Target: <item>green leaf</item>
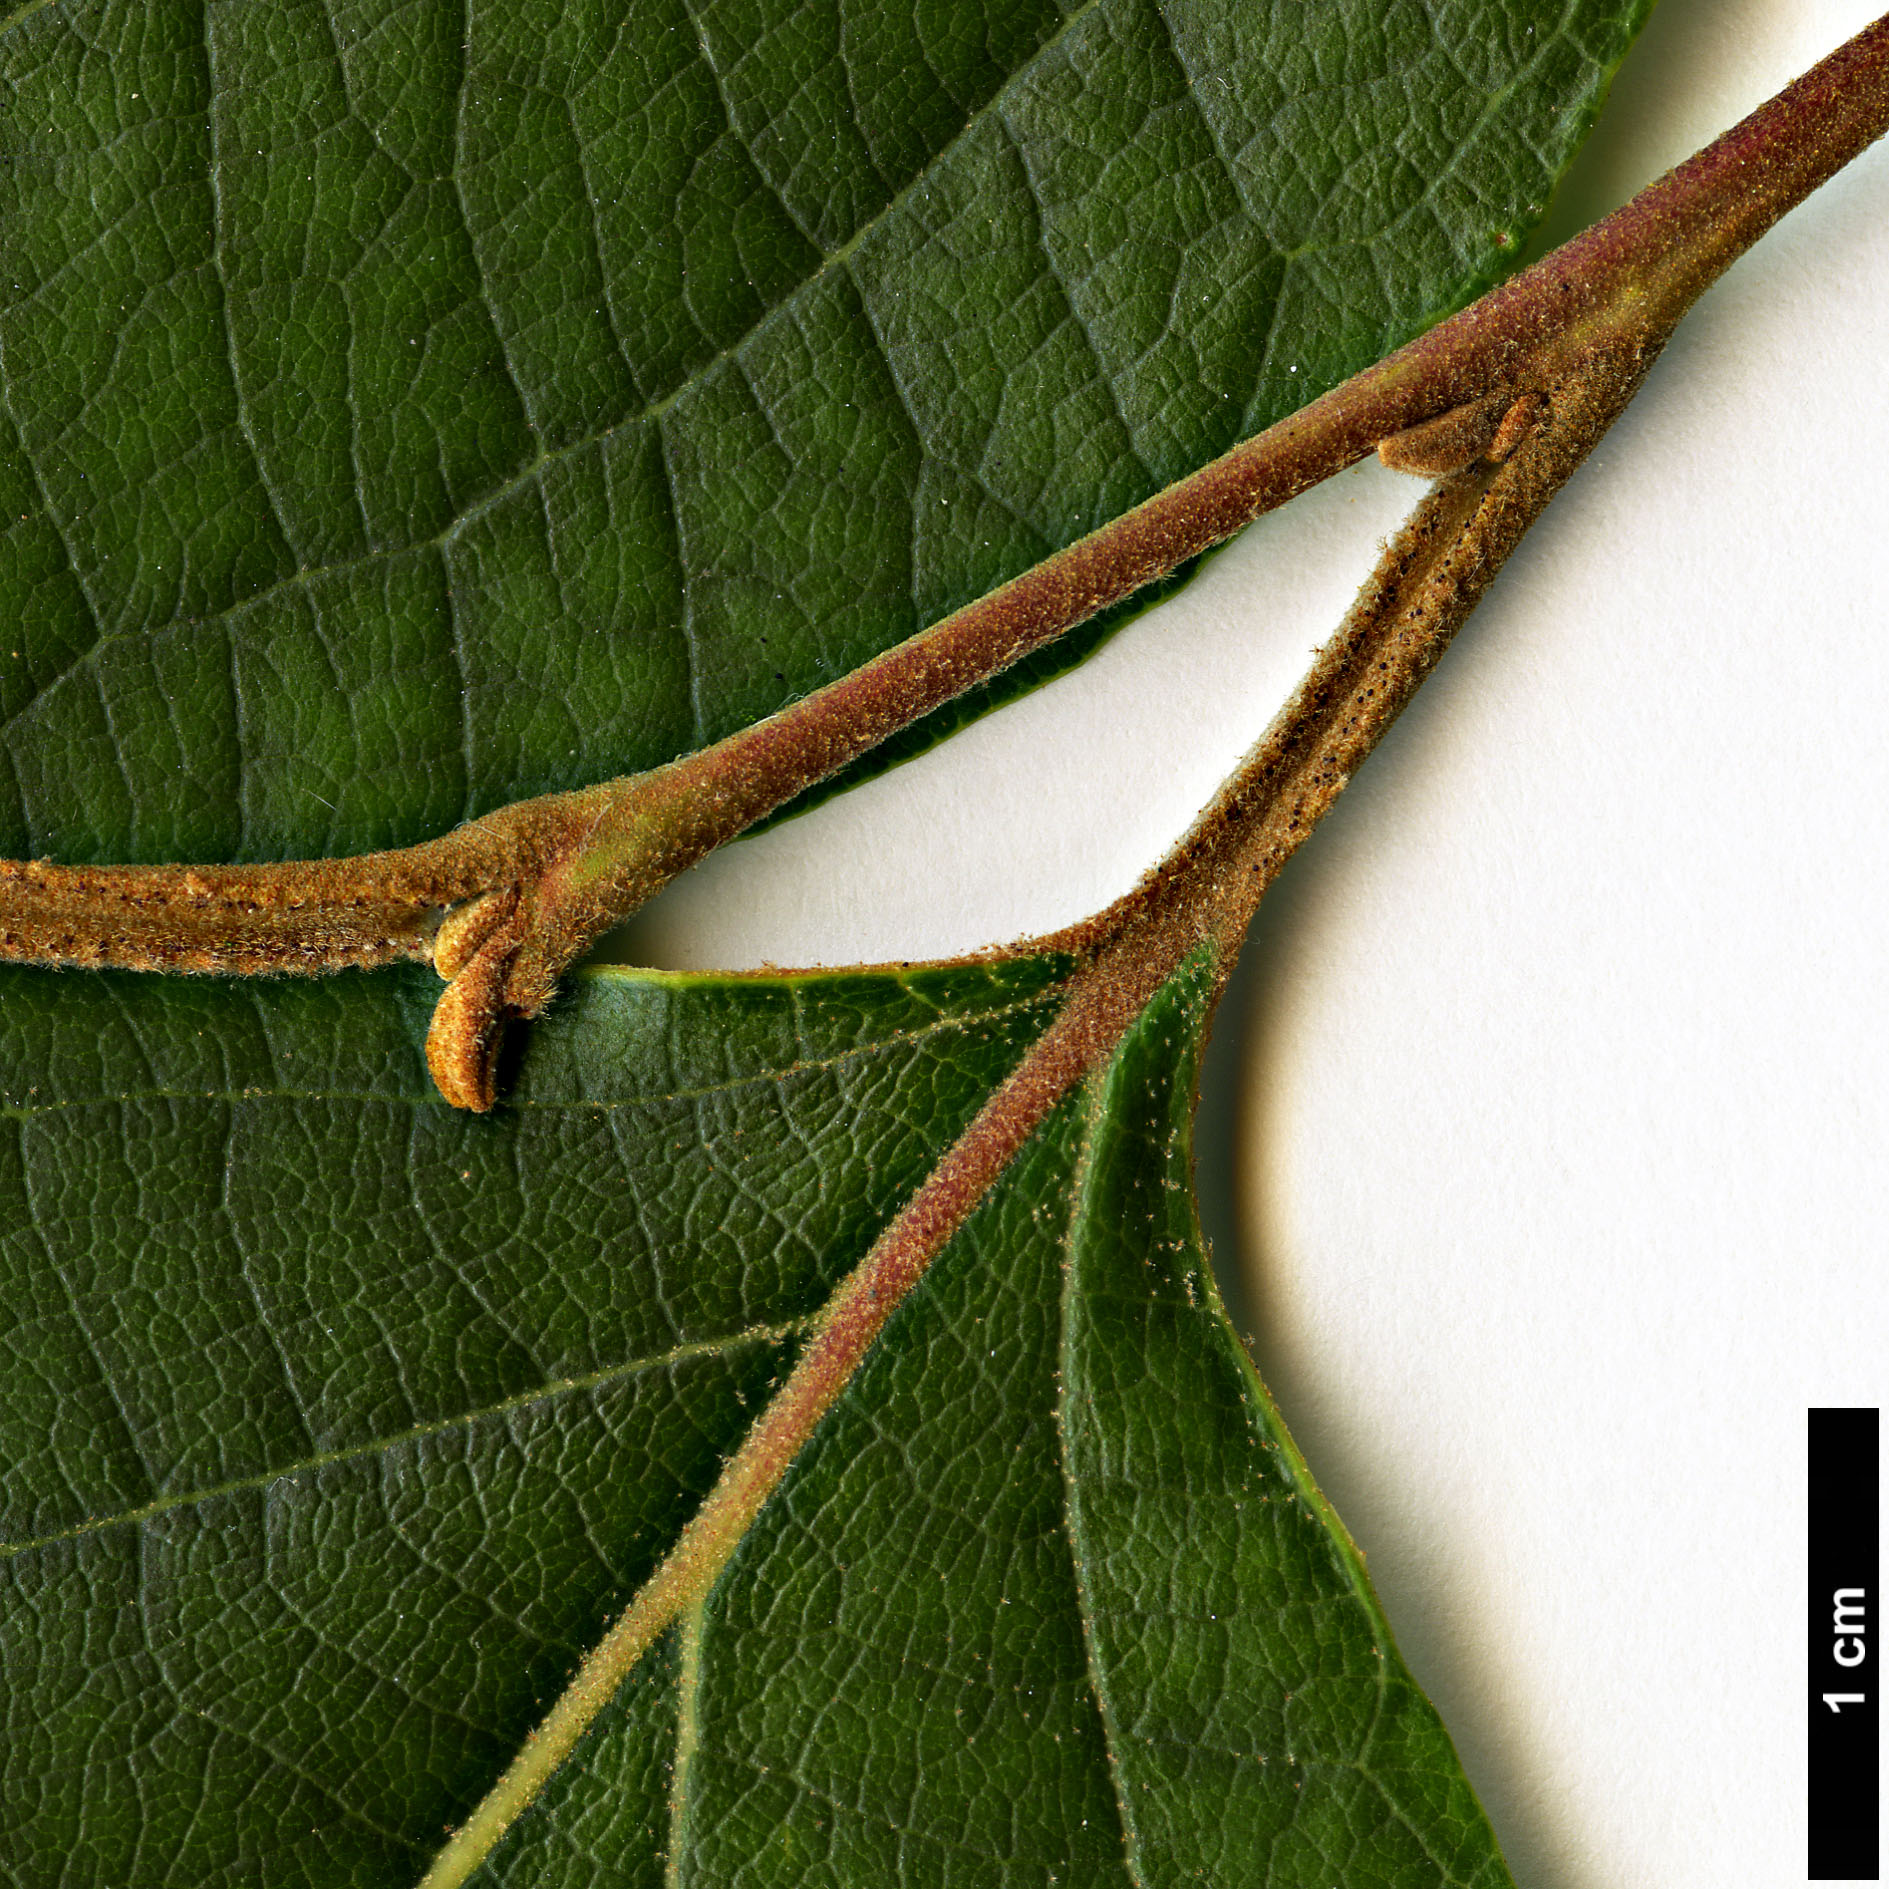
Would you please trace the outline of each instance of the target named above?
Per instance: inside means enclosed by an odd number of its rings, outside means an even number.
[[[6,1093],[0,1242],[14,1363],[5,1378],[1,1847],[8,1882],[387,1884],[410,1880],[539,1719],[578,1655],[651,1570],[792,1355],[808,1318],[1054,1011],[1057,959],[906,972],[733,979],[595,972],[532,1042],[510,1113],[472,1119],[437,1102],[382,979],[246,989],[237,1030],[225,989],[14,972],[6,992]],[[696,1882],[1227,1882],[1499,1885],[1509,1880],[1443,1731],[1400,1663],[1355,1552],[1314,1488],[1219,1306],[1190,1203],[1191,1106],[1211,968],[1196,959],[1162,991],[1106,1069],[1059,1109],[908,1300],[750,1533],[705,1607],[648,1656],[476,1881],[539,1885]]]
[[[969,599],[1343,377],[1476,291],[1512,256],[1592,114],[1645,0],[1254,10],[1233,1],[925,8],[293,5],[24,5],[0,23],[11,186],[0,201],[0,852],[94,859],[275,857],[407,842],[516,797],[654,764],[761,717]],[[667,1551],[791,1363],[829,1295],[1055,1013],[1058,960],[797,979],[590,973],[530,1040],[507,1106],[476,1120],[440,1105],[418,1053],[436,983],[420,970],[291,987],[0,972],[0,1673],[0,1881],[19,1887],[414,1882]],[[484,1869],[490,1882],[626,1881],[1507,1883],[1486,1824],[1324,1504],[1220,1313],[1189,1203],[1189,1112],[1211,970],[1197,962],[1167,987],[1101,1076],[1055,1114],[898,1315],[703,1605],[653,1650]],[[1092,647],[1107,621],[906,739],[907,749]]]
[[[415,840],[508,800],[653,765],[767,714],[960,605],[1314,395],[1468,298],[1512,258],[1590,119],[1647,0],[1344,0],[1311,13],[1207,0],[928,4],[914,11],[737,0],[418,5],[205,3],[25,6],[0,29],[10,179],[0,210],[0,620],[0,853],[81,859],[235,859],[346,852]],[[904,752],[1093,646],[1105,621],[900,745]]]
[[[6,1708],[0,1851],[25,1883],[57,1880],[70,1853],[94,1882],[399,1881],[470,1802],[704,1490],[834,1280],[970,1113],[1041,1013],[1045,970],[792,985],[592,977],[531,1048],[517,1107],[488,1123],[442,1105],[413,1046],[431,975],[248,988],[12,972],[5,990],[4,1266],[11,1327],[4,1413]]]

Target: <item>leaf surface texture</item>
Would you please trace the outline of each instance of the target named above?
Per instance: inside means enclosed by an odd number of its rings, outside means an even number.
[[[1006,965],[778,980],[593,973],[532,1042],[511,1114],[469,1119],[433,1097],[383,977],[247,991],[243,1030],[216,988],[17,973],[6,994],[7,1052],[41,1078],[5,1100],[6,1348],[2,1880],[23,1885],[410,1882],[668,1545],[791,1358],[811,1314],[1054,1011],[1057,961]],[[1217,1304],[1190,1201],[1190,1109],[1208,979],[1196,963],[1164,990],[1105,1072],[1058,1110],[906,1303],[748,1536],[705,1608],[657,1646],[475,1881],[526,1885],[691,1882],[1505,1884],[1508,1879],[1441,1727],[1403,1669],[1347,1540],[1321,1503]],[[99,1078],[122,1059],[142,1068],[136,1089]]]
[[[246,4],[22,6],[0,23],[9,159],[0,234],[0,852],[88,860],[275,858],[412,842],[514,798],[658,764],[776,710],[1081,535],[1401,342],[1493,279],[1547,199],[1644,10],[1641,0],[1026,3]],[[475,1120],[438,1102],[419,1052],[437,982],[421,970],[257,986],[0,971],[0,1883],[27,1889],[377,1888],[415,1881],[670,1545],[785,1372],[829,1295],[1055,1013],[1057,960],[810,977],[584,976],[530,1042],[504,1108]],[[1220,1882],[1306,1889],[1508,1883],[1486,1823],[1331,1517],[1218,1308],[1191,1206],[1189,1109],[1211,975],[1195,963],[1163,992],[1103,1074],[1062,1105],[898,1314],[703,1606],[664,1637],[482,1871],[485,1884]],[[1092,648],[1119,612],[881,751],[906,753]]]
[[[1080,536],[1409,337],[1499,274],[1586,127],[1646,0],[1276,0],[925,0],[906,10],[851,0],[473,0],[464,8],[383,0],[203,0],[203,4],[26,6],[0,32],[10,180],[0,206],[0,706],[0,853],[79,860],[236,859],[343,853],[413,841],[510,800],[655,765],[775,711]],[[1103,621],[902,741],[903,753],[1093,647]]]

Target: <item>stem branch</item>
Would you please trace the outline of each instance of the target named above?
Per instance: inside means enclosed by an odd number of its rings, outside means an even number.
[[[467,1881],[567,1757],[641,1655],[675,1619],[699,1609],[752,1524],[892,1316],[1054,1108],[1108,1060],[1148,1003],[1191,953],[1206,949],[1223,984],[1260,896],[1402,710],[1526,530],[1637,390],[1652,356],[1638,353],[1595,357],[1558,383],[1505,463],[1481,462],[1439,483],[1387,548],[1346,621],[1255,749],[1174,851],[1129,895],[1084,925],[1021,949],[1074,951],[1079,959],[1058,1014],[829,1301],[802,1356],[661,1564],[599,1642],[485,1799],[435,1858],[419,1889],[453,1889]]]
[[[1722,137],[1605,220],[1447,321],[1189,477],[825,688],[713,746],[646,773],[514,805],[418,847],[350,859],[255,866],[66,867],[0,862],[0,957],[41,963],[241,974],[321,971],[427,957],[451,980],[428,1035],[429,1066],[448,1101],[488,1109],[502,1019],[537,1015],[572,961],[673,876],[911,723],[1377,448],[1389,463],[1430,474],[1506,459],[1552,389],[1566,395],[1594,363],[1649,360],[1696,297],[1772,223],[1889,128],[1889,18],[1879,20]]]

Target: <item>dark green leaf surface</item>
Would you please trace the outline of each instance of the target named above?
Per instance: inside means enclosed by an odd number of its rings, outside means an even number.
[[[464,7],[210,0],[201,5],[26,4],[0,20],[0,852],[80,860],[336,853],[419,838],[508,799],[660,762],[771,711],[957,606],[1376,357],[1495,275],[1581,136],[1645,0],[1042,4],[536,0]],[[506,1107],[475,1120],[439,1103],[418,1052],[437,982],[423,972],[255,987],[6,971],[0,992],[0,1883],[11,1889],[381,1889],[415,1880],[672,1540],[786,1368],[818,1307],[1049,1018],[1057,964],[1027,963],[810,979],[589,975],[531,1039]],[[1058,1112],[904,1308],[709,1597],[638,1669],[484,1873],[491,1883],[1258,1883],[1288,1889],[1508,1882],[1455,1758],[1213,1299],[1188,1196],[1187,1113],[1205,997],[1198,968],[1168,989],[1094,1088]],[[906,738],[905,751],[1093,646],[1105,622]]]
[[[0,202],[0,854],[205,859],[343,852],[416,839],[506,800],[654,764],[775,710],[1086,531],[1406,338],[1497,274],[1576,144],[1647,0],[928,0],[912,9],[827,0],[480,0],[465,7],[377,0],[200,0],[124,5],[25,5],[0,27],[7,185]],[[1004,686],[1019,687],[1095,643],[1103,624]]]
[[[783,984],[594,977],[531,1044],[517,1104],[489,1121],[448,1110],[433,1091],[390,983],[424,1007],[431,975],[247,988],[11,972],[0,989],[0,1296],[9,1309],[0,1382],[1,1673],[0,1881],[19,1884],[398,1883],[484,1787],[611,1609],[646,1575],[790,1358],[798,1329],[1041,1024],[1046,967]]]
[[[227,989],[13,973],[3,993],[7,1085],[0,1246],[7,1304],[0,1638],[5,1683],[0,1880],[12,1885],[396,1884],[413,1880],[667,1544],[790,1357],[805,1320],[1051,1013],[1055,963],[733,981],[600,972],[531,1042],[515,1107],[478,1121],[432,1098],[384,979],[245,990],[237,1029]],[[1402,1668],[1349,1545],[1310,1484],[1217,1304],[1190,1204],[1190,1114],[1207,979],[1197,965],[1168,985],[1104,1074],[1055,1114],[897,1316],[708,1599],[648,1657],[477,1880],[519,1886],[707,1883],[1501,1885],[1509,1881],[1441,1728]]]

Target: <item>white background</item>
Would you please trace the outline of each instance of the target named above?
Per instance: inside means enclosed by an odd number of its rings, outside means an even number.
[[[1538,527],[1433,679],[1267,902],[1221,1016],[1204,1091],[1200,1162],[1210,1232],[1242,1281],[1235,1309],[1316,1471],[1359,1539],[1407,1656],[1445,1715],[1524,1889],[1699,1889],[1803,1882],[1803,1448],[1806,1405],[1883,1401],[1889,1165],[1883,936],[1889,913],[1889,475],[1889,151],[1879,148],[1768,236],[1689,318],[1638,402]],[[1420,486],[1367,465],[1254,527],[1177,602],[1141,621],[1082,670],[889,778],[710,861],[635,921],[626,955],[676,967],[938,956],[1078,919],[1128,887],[1177,835],[1268,719]],[[1868,21],[1871,7],[1829,0],[1663,0],[1550,219],[1557,240],[1611,208]]]

